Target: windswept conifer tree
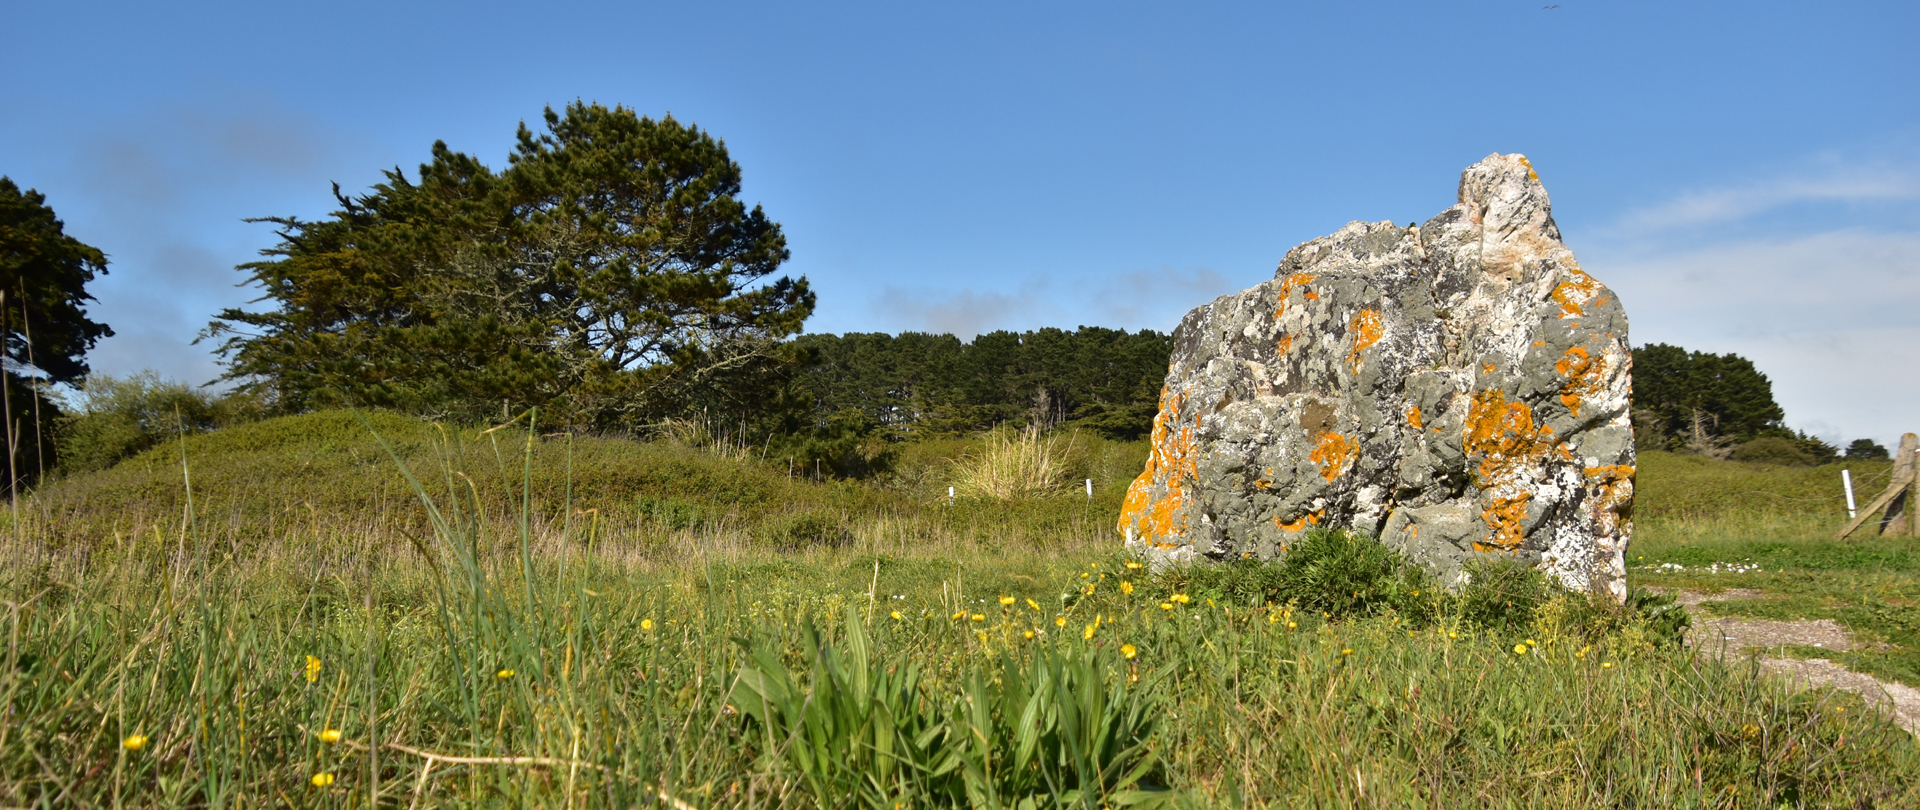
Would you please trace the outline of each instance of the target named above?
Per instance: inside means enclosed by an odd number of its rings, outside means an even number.
[[[367,194],[352,199],[334,188],[341,209],[320,222],[271,217],[282,240],[262,260],[242,266],[271,309],[226,309],[209,329],[228,363],[228,376],[263,394],[286,413],[347,404],[391,408],[434,416],[482,418],[530,406],[545,407],[550,424],[607,428],[633,425],[702,408],[730,418],[762,415],[783,405],[784,376],[796,357],[785,339],[799,331],[815,302],[806,280],[774,276],[789,254],[779,224],[739,200],[741,171],[722,143],[694,126],[642,117],[625,108],[575,102],[560,113],[548,108],[539,134],[522,125],[508,167],[500,172],[439,142],[413,181],[396,168]]]

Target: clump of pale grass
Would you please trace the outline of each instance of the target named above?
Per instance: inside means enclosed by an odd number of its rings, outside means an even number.
[[[1066,461],[1074,446],[1071,438],[1063,446],[1058,436],[1042,438],[1037,427],[1030,426],[1019,433],[996,431],[987,435],[981,452],[962,456],[954,461],[954,486],[958,495],[1006,501],[1042,497],[1059,492],[1067,483]]]

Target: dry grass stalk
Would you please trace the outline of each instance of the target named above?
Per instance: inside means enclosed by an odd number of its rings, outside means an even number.
[[[1037,427],[1030,426],[1017,434],[995,432],[987,436],[985,446],[980,453],[961,457],[954,462],[954,485],[959,495],[1005,501],[1042,497],[1056,493],[1067,484],[1065,462],[1073,447],[1073,439],[1061,446],[1058,437],[1041,438]]]

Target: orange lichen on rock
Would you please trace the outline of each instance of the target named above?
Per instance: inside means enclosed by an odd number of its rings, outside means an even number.
[[[1423,422],[1421,410],[1417,405],[1410,405],[1405,412],[1406,418],[1410,426],[1417,430],[1423,428]]]
[[[1297,533],[1303,531],[1310,526],[1318,525],[1325,513],[1325,509],[1320,509],[1305,514],[1291,522],[1282,522],[1278,516],[1272,517],[1272,522],[1277,528],[1290,533]]]
[[[1293,336],[1290,334],[1282,334],[1276,343],[1277,355],[1285,355],[1290,351],[1293,341]]]
[[[1188,498],[1187,489],[1197,478],[1197,458],[1192,425],[1175,430],[1169,423],[1178,423],[1186,398],[1185,393],[1175,394],[1163,388],[1159,411],[1153,420],[1150,454],[1145,470],[1130,486],[1123,502],[1118,529],[1124,536],[1130,528],[1143,540],[1163,547],[1171,545],[1186,529],[1185,515],[1179,515]],[[1164,494],[1157,499],[1153,497],[1156,485],[1164,487]]]
[[[1321,466],[1321,474],[1324,479],[1330,482],[1344,474],[1358,456],[1361,445],[1351,439],[1334,431],[1328,431],[1321,434],[1315,448],[1308,455],[1309,460]]]
[[[1556,364],[1556,372],[1569,378],[1562,388],[1560,399],[1569,409],[1573,416],[1578,417],[1585,397],[1605,389],[1606,357],[1593,358],[1584,347],[1575,347],[1568,350]]]
[[[1348,327],[1355,340],[1349,352],[1349,362],[1356,374],[1361,364],[1361,352],[1376,343],[1382,338],[1384,331],[1380,311],[1373,309],[1362,309],[1351,318]]]
[[[1474,550],[1484,552],[1517,550],[1523,545],[1525,538],[1525,521],[1530,494],[1523,491],[1513,496],[1494,499],[1488,508],[1480,515],[1491,530],[1487,540],[1473,542]]]
[[[1305,273],[1295,273],[1282,278],[1278,292],[1278,304],[1273,318],[1277,320],[1285,315],[1290,297],[1294,289],[1301,287],[1315,280],[1315,276]],[[1318,296],[1310,291],[1306,292],[1308,300],[1315,300]]]
[[[1530,406],[1523,402],[1507,402],[1502,391],[1496,389],[1477,392],[1470,403],[1465,425],[1464,444],[1469,453],[1480,457],[1479,484],[1483,490],[1511,481],[1522,466],[1555,457],[1572,458],[1567,450],[1558,442],[1550,428],[1536,423]]]
[[[1575,265],[1570,270],[1571,278],[1557,285],[1551,294],[1551,298],[1561,306],[1561,318],[1575,317],[1584,314],[1584,305],[1592,301],[1600,283]]]
[[[1589,504],[1594,518],[1596,535],[1618,535],[1620,527],[1620,520],[1630,518],[1635,472],[1635,467],[1631,465],[1603,465],[1592,467],[1587,467],[1583,470],[1585,481],[1590,491]]]

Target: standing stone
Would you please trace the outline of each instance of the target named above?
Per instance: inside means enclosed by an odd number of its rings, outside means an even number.
[[[1464,171],[1456,204],[1420,226],[1357,222],[1290,250],[1272,280],[1191,311],[1178,327],[1146,469],[1130,487],[1119,524],[1130,550],[1158,564],[1281,556],[1294,536],[1314,527],[1345,528],[1376,536],[1452,584],[1461,582],[1461,565],[1476,556],[1509,555],[1539,566],[1570,587],[1625,596],[1623,553],[1629,539],[1635,457],[1629,416],[1630,360],[1626,315],[1616,295],[1582,270],[1560,238],[1541,181],[1523,155],[1493,155]]]

